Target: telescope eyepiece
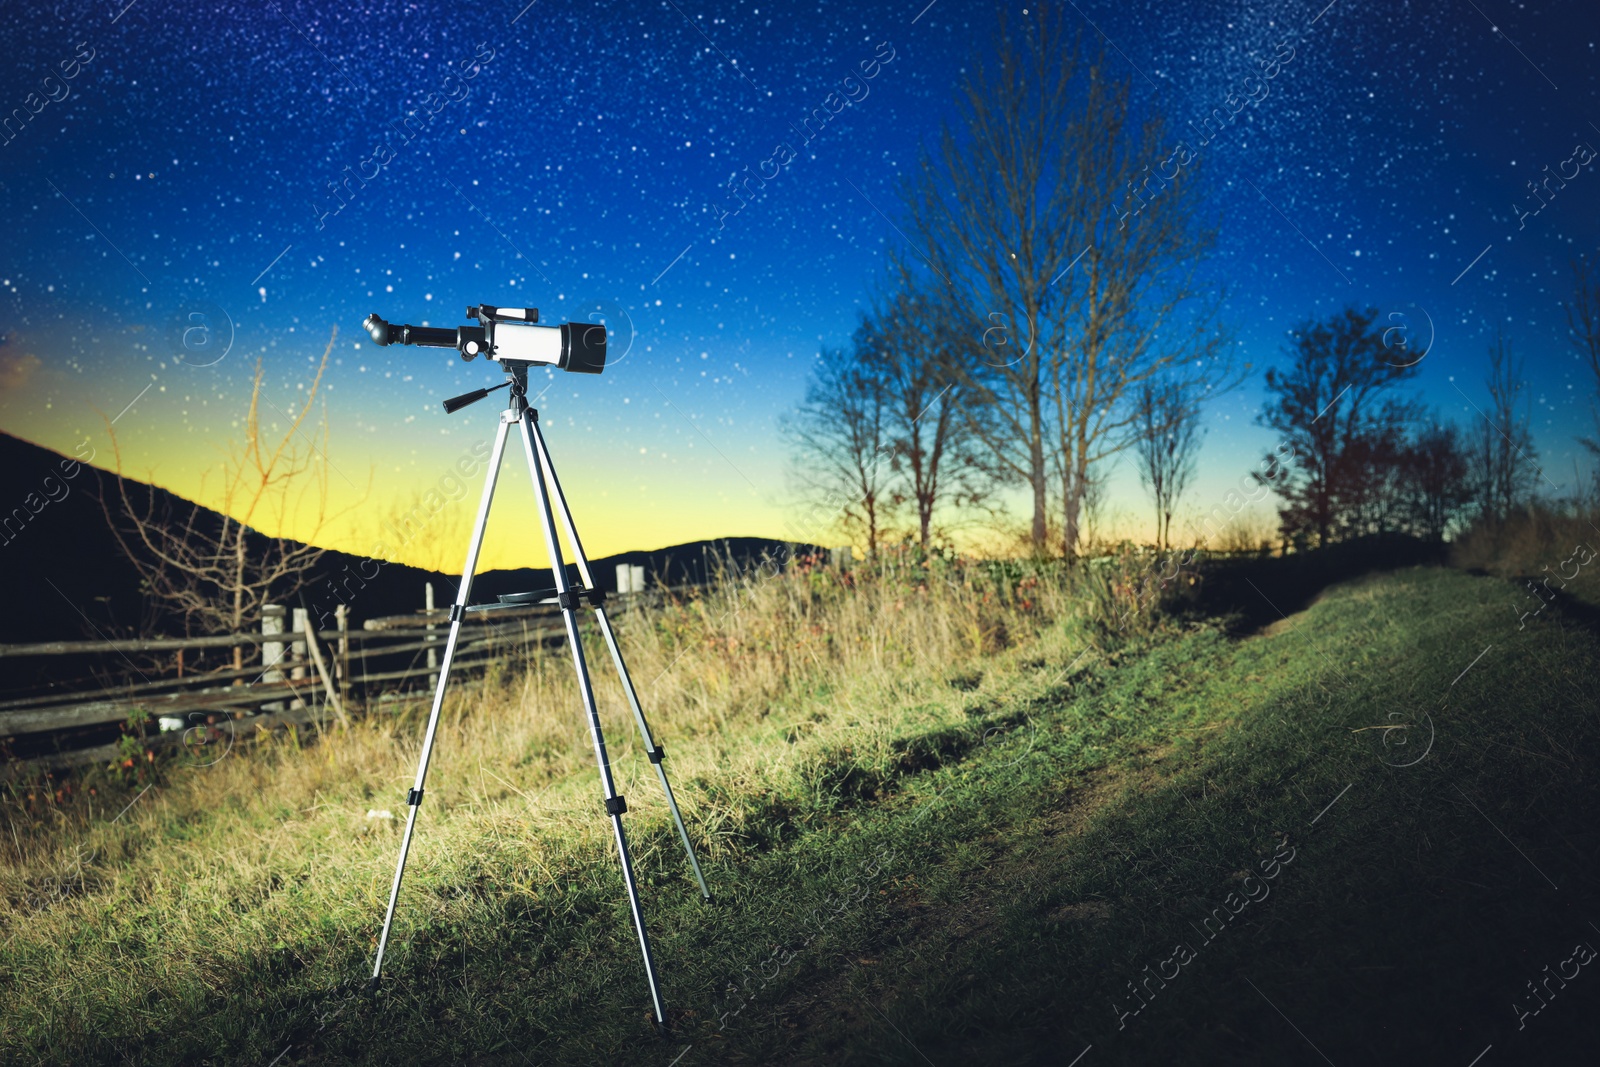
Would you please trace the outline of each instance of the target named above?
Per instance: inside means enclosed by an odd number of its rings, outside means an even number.
[[[364,322],[364,326],[375,344],[379,346],[387,346],[391,340],[390,336],[391,326],[376,313],[371,313]]]

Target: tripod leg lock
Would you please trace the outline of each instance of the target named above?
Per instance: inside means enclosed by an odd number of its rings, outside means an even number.
[[[419,806],[423,797],[423,790],[412,788],[408,791],[408,806]]]
[[[658,744],[647,753],[649,760],[652,764],[660,764],[664,759],[664,750],[662,746]]]
[[[465,613],[465,606],[459,603],[453,603],[450,608],[449,618],[448,621],[453,624],[463,617]]]
[[[608,815],[613,816],[619,816],[627,811],[627,807],[625,797],[621,795],[616,796],[605,799],[605,809]]]

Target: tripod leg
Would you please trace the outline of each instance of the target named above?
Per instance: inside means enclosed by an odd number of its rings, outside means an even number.
[[[546,472],[534,443],[536,412],[528,408],[521,418],[522,437],[537,500],[539,516],[557,588],[567,635],[601,779],[605,809],[612,822],[631,911],[642,954],[656,1018],[659,1026],[666,1027],[666,1016],[621,817],[626,810],[625,798],[617,794],[606,750],[592,685],[580,639],[577,620],[577,602],[571,591],[552,514],[545,478]]]
[[[708,902],[712,899],[663,765],[664,753],[654,740],[605,608],[601,606],[596,609],[599,625],[622,683],[649,758],[655,769],[692,869],[704,897]],[[543,469],[550,482],[552,496],[558,508],[585,587],[593,589],[596,585],[570,511],[540,430],[536,421],[531,430]]]
[[[650,761],[654,767],[693,872],[705,899],[711,901],[712,895],[708,888],[663,765],[664,751],[654,740],[644,716],[638,697],[623,659],[616,637],[604,608],[597,608],[599,624],[629,701]]]
[[[382,964],[396,909],[405,867],[421,801],[445,692],[462,625],[500,466],[510,428],[508,417],[503,415],[489,462],[484,488],[463,571],[463,577],[451,614],[451,624],[440,668],[413,787],[408,794],[408,815],[385,918],[378,945],[369,987],[376,988],[381,976]]]

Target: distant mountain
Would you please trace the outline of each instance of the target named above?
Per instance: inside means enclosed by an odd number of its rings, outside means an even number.
[[[138,576],[118,550],[95,496],[101,473],[72,458],[0,433],[0,582],[5,592],[5,608],[0,611],[0,642],[18,642],[93,637],[96,630],[115,626],[119,615],[132,625],[139,617],[140,594]],[[129,488],[142,501],[151,488],[131,481]]]
[[[115,500],[117,476],[0,432],[0,587],[7,593],[0,614],[0,642],[90,639],[132,633],[147,610],[137,574],[110,533],[96,494]],[[353,628],[366,619],[421,610],[425,582],[433,581],[437,606],[445,606],[454,600],[460,577],[328,550],[304,594],[313,613],[331,619],[331,611],[341,600],[348,604]],[[608,592],[616,591],[615,566],[624,563],[643,566],[648,584],[699,584],[724,564],[742,570],[764,559],[814,548],[755,537],[733,537],[689,543],[655,550],[626,552],[591,561],[598,582]],[[493,601],[497,595],[550,587],[554,585],[549,568],[488,571],[474,577],[473,603]],[[139,506],[150,500],[189,507],[187,500],[134,479],[121,479],[131,499]],[[157,625],[162,632],[181,633],[175,625]]]

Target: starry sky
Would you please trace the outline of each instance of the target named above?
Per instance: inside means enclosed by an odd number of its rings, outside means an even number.
[[[262,527],[351,551],[455,570],[479,486],[451,473],[495,432],[495,403],[445,416],[438,399],[502,380],[496,367],[442,350],[374,347],[360,329],[370,311],[396,322],[463,325],[466,304],[537,305],[545,322],[603,320],[613,334],[604,375],[535,374],[545,431],[591,555],[733,534],[825,539],[822,529],[798,529],[776,420],[799,400],[819,346],[846,343],[895,239],[896,184],[952,111],[954,89],[995,28],[997,5],[963,0],[787,5],[768,0],[327,4],[326,0],[210,4],[65,0],[7,4],[0,14],[0,115],[0,430],[125,471],[213,505],[261,361],[263,425],[283,430],[336,328],[314,426],[294,441],[327,457],[327,505],[310,498]],[[1219,107],[1267,57],[1293,50],[1266,92],[1205,149],[1207,211],[1221,229],[1207,277],[1221,286],[1251,381],[1210,408],[1193,510],[1209,508],[1271,442],[1254,420],[1263,400],[1259,370],[1281,359],[1288,328],[1351,304],[1377,308],[1422,358],[1414,391],[1464,429],[1481,420],[1486,345],[1501,326],[1525,361],[1546,491],[1571,493],[1592,394],[1566,336],[1570,258],[1600,249],[1600,161],[1577,167],[1577,146],[1600,147],[1598,21],[1584,3],[1219,3],[1081,0],[1064,11],[1138,97],[1180,126]],[[526,475],[513,452],[484,554],[489,567],[542,563]],[[1148,538],[1150,510],[1127,463],[1113,474],[1103,524]],[[728,177],[766,161],[780,141],[799,150],[753,203],[729,215]],[[821,130],[803,141],[796,127],[870,60],[874,74]],[[433,490],[428,531],[401,544],[384,529]],[[1546,204],[1527,182],[1578,170]],[[1029,2],[1006,5],[1014,25]]]

